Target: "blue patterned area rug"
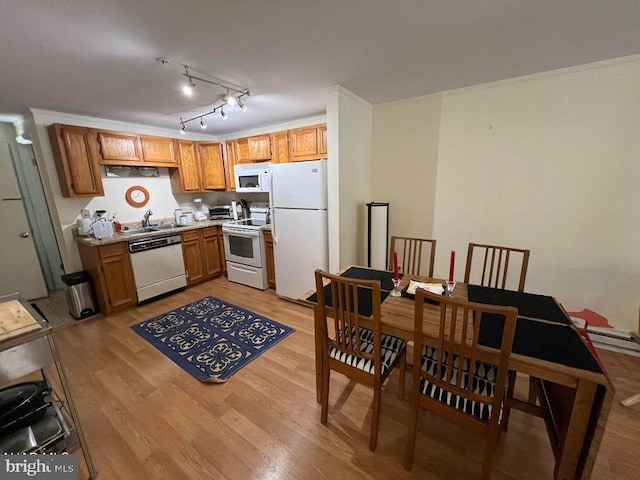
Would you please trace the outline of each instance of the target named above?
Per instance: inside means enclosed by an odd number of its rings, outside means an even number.
[[[137,333],[190,374],[202,382],[222,383],[248,363],[295,331],[291,328],[211,296],[210,296],[145,321],[130,327]]]

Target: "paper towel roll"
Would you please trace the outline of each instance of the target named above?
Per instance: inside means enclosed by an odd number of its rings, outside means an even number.
[[[368,232],[368,266],[372,268],[386,270],[388,265],[387,257],[388,253],[388,221],[389,203],[372,202],[367,204]]]

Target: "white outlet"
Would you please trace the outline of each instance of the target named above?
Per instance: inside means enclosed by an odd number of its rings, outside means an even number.
[[[84,210],[81,210],[81,218],[91,218],[90,210],[86,209],[82,209]]]

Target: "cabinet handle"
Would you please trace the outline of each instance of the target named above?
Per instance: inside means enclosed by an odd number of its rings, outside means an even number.
[[[24,232],[19,235],[23,238],[28,238],[30,234],[28,233],[30,232]]]

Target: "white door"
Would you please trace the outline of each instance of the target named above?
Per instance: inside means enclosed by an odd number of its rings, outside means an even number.
[[[277,164],[271,165],[270,208],[327,209],[327,189],[326,160]]]
[[[274,254],[276,278],[276,293],[281,296],[292,299],[300,299],[306,292],[315,289],[314,271],[319,268],[326,271],[328,267],[327,210],[274,209],[272,213],[272,233],[274,240]]]
[[[0,141],[0,223],[2,247],[0,249],[0,262],[2,273],[0,277],[0,296],[18,292],[24,300],[29,300],[46,297],[47,291],[42,272],[31,233],[14,169],[8,144]]]

